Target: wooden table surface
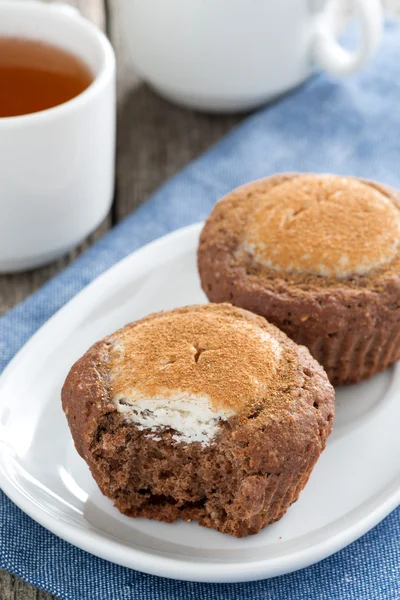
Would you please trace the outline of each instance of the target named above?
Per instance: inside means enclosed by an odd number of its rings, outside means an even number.
[[[94,233],[78,248],[57,262],[38,270],[14,275],[0,276],[0,315],[32,293],[68,264],[147,198],[161,184],[215,142],[241,120],[242,116],[208,116],[180,109],[166,102],[138,81],[124,44],[118,10],[118,3],[131,0],[66,0],[78,7],[82,13],[107,32],[116,51],[118,68],[118,128],[116,190],[115,199],[111,213]],[[53,596],[38,590],[5,571],[0,571],[0,600],[51,600]],[[383,0],[386,9],[400,16],[400,0]]]

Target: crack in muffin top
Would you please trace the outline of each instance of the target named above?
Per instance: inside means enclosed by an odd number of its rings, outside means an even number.
[[[283,334],[276,330],[276,335],[270,332],[272,327],[261,318],[226,304],[216,305],[211,304],[161,313],[126,327],[109,337],[110,381],[110,394],[113,399],[127,398],[133,403],[141,399],[182,397],[186,395],[195,403],[197,399],[208,399],[211,409],[228,415],[246,413],[261,402],[271,403],[271,410],[278,409],[280,402],[285,403],[284,394],[278,393],[291,378],[290,360],[281,360],[288,355],[287,343],[282,343]]]
[[[365,275],[373,269],[390,263],[398,252],[400,236],[400,212],[390,199],[374,187],[354,178],[329,175],[306,174],[293,177],[266,190],[264,194],[259,194],[249,213],[242,247],[260,263],[271,269],[292,273],[305,273],[326,277],[346,278],[356,275]]]

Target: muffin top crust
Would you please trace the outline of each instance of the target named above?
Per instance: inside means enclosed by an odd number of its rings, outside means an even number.
[[[317,292],[327,288],[379,290],[400,273],[400,193],[385,185],[356,178],[322,174],[282,173],[247,184],[234,190],[216,203],[201,233],[198,254],[199,273],[212,268],[214,280],[225,277],[236,285],[261,286],[274,292]]]
[[[112,395],[138,398],[169,397],[184,393],[199,397],[207,396],[214,410],[240,413],[247,402],[264,397],[275,384],[282,351],[280,342],[258,320],[238,318],[238,311],[234,309],[221,309],[214,305],[207,310],[196,310],[185,312],[162,313],[150,320],[145,320],[132,329],[122,330],[110,351]]]
[[[279,419],[289,412],[299,410],[303,404],[294,402],[288,390],[298,385],[300,390],[305,381],[307,388],[312,378],[317,389],[330,393],[330,385],[322,370],[304,348],[299,348],[281,332],[262,318],[227,304],[211,304],[195,306],[159,313],[127,326],[108,338],[109,397],[119,411],[142,428],[157,432],[158,428],[169,427],[177,432],[174,438],[178,441],[199,441],[205,443],[214,437],[218,430],[218,422],[234,417],[245,422],[250,416],[257,427],[271,419]],[[314,378],[303,373],[311,362],[310,376],[315,374]]]
[[[289,272],[306,273],[329,277],[343,278],[354,275],[365,275],[373,269],[390,263],[398,251],[400,236],[400,212],[381,191],[354,178],[329,175],[313,175],[305,174],[286,181],[259,195],[256,202],[250,207],[248,224],[242,246],[261,263],[273,269]]]

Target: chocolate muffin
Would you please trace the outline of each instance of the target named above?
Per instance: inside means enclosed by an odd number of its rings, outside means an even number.
[[[389,187],[352,177],[309,174],[280,174],[238,188],[216,204],[202,232],[198,252],[198,266],[203,289],[211,302],[229,302],[263,316],[289,335],[297,343],[307,346],[313,356],[325,369],[331,382],[335,385],[357,382],[385,369],[400,357],[400,194]]]
[[[322,368],[310,355],[307,349],[296,345],[283,333],[260,317],[227,304],[194,306],[154,314],[127,326],[94,345],[71,369],[62,390],[62,402],[77,450],[87,463],[100,489],[126,515],[171,522],[177,519],[197,520],[201,525],[240,537],[256,533],[265,526],[281,518],[303,489],[331,431],[334,411],[334,392]]]

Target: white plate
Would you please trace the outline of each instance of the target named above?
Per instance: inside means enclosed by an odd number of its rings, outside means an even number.
[[[368,382],[340,390],[337,395],[337,414],[334,431],[324,452],[298,502],[291,507],[283,519],[256,535],[240,540],[200,527],[195,523],[165,524],[122,516],[99,491],[84,462],[75,451],[60,402],[60,388],[71,365],[93,342],[126,323],[154,311],[205,301],[198,279],[196,265],[196,250],[200,224],[173,233],[141,249],[108,271],[86,288],[45,324],[12,361],[0,379],[0,422],[1,426],[0,483],[7,495],[30,516],[62,538],[94,554],[114,562],[152,574],[188,580],[220,582],[243,581],[274,576],[301,568],[320,560],[350,543],[376,524],[400,503],[400,436],[397,429],[400,419],[400,371],[399,364]]]

